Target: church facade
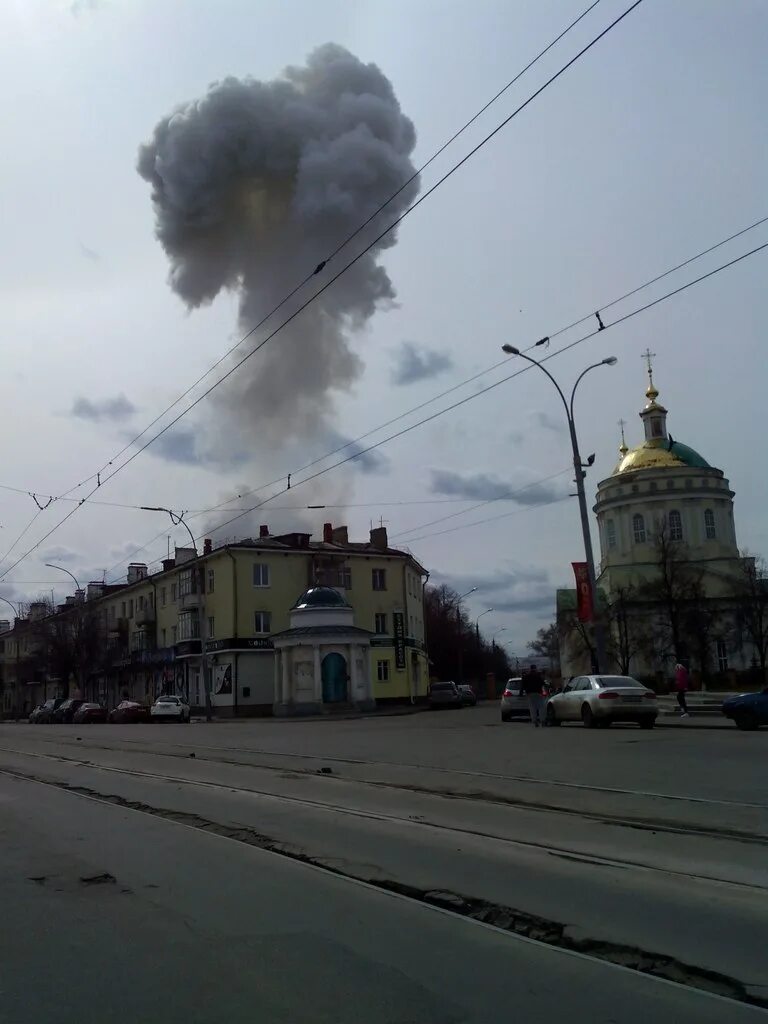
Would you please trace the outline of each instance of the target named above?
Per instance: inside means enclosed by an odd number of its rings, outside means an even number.
[[[641,443],[630,449],[625,442],[623,424],[619,460],[611,474],[598,484],[595,506],[601,555],[597,568],[597,603],[607,636],[609,670],[653,680],[670,679],[676,661],[682,661],[703,684],[749,669],[754,663],[754,652],[740,625],[736,595],[746,565],[739,551],[734,520],[733,493],[723,471],[709,464],[697,451],[672,437],[667,426],[668,410],[660,403],[648,353],[647,401],[640,413],[644,435]],[[557,596],[557,615],[563,677],[591,671],[595,645],[590,625],[577,621],[575,591],[560,590]]]

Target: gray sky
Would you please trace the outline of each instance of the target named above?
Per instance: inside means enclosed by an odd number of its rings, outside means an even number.
[[[4,212],[0,260],[4,485],[56,495],[94,472],[237,340],[237,301],[230,293],[190,313],[167,284],[168,261],[155,236],[149,188],[135,170],[137,151],[161,118],[227,76],[271,79],[329,40],[380,66],[415,129],[417,166],[584,7],[587,2],[414,2],[203,0],[10,0],[0,7],[0,57],[12,99],[4,108]],[[204,404],[95,496],[103,501],[199,509],[289,472],[500,360],[503,341],[523,347],[768,213],[764,100],[768,92],[768,7],[760,0],[647,0],[407,219],[382,259],[398,295],[394,307],[380,309],[351,343],[366,368],[351,390],[334,393],[333,437],[308,437],[278,452],[259,450],[259,437],[232,426],[232,455],[207,448],[215,408]],[[569,452],[555,393],[542,374],[528,373],[387,445],[357,471],[337,471],[278,500],[251,519],[279,532],[297,513],[278,507],[337,500],[355,507],[326,514],[359,538],[382,515],[395,542],[407,543],[438,580],[477,590],[469,610],[498,609],[482,621],[505,634],[515,652],[553,615],[555,587],[570,584],[570,562],[583,556],[574,499],[539,504],[568,493]],[[584,454],[597,453],[589,490],[615,465],[619,417],[628,420],[628,443],[639,442],[644,379],[640,353],[648,344],[657,353],[656,378],[672,433],[726,472],[735,491],[739,544],[768,555],[767,486],[763,465],[767,254],[762,254],[548,363],[565,386],[590,362],[615,353],[619,366],[594,372],[582,385],[577,413]],[[6,596],[68,590],[43,563],[55,559],[88,579],[164,529],[164,521],[145,512],[87,504],[4,581]],[[628,4],[605,1],[425,173],[423,189]],[[607,321],[767,239],[768,224],[606,314]],[[2,555],[37,510],[30,497],[3,490],[0,516]],[[4,567],[72,507],[60,501],[38,515]],[[531,482],[536,488],[435,525],[425,524]],[[510,363],[424,411],[428,413],[512,371]],[[463,498],[463,503],[388,506],[386,502]],[[164,539],[137,559],[163,555]],[[509,517],[472,528],[463,526],[505,513]],[[578,338],[579,328],[552,345]]]

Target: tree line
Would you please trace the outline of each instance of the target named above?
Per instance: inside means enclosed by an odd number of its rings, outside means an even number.
[[[495,673],[498,691],[510,676],[515,675],[515,667],[511,662],[504,648],[485,636],[460,605],[458,592],[446,585],[425,587],[424,606],[426,641],[430,662],[430,676],[435,679],[461,681],[478,684],[481,695],[485,695],[485,684],[488,673]]]

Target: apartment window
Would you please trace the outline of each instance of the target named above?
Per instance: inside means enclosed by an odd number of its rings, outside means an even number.
[[[616,534],[615,521],[609,518],[606,522],[606,529],[607,543],[609,548],[614,548],[616,545]]]
[[[110,606],[109,613],[109,621],[114,623],[116,616],[116,606],[112,605],[114,606]]]
[[[196,593],[196,575],[194,571],[190,569],[181,573],[179,577],[178,592],[179,596],[184,596]]]
[[[176,625],[171,627],[172,639],[172,644],[176,644],[178,637],[178,629]]]
[[[657,491],[658,486],[656,482],[652,481],[651,481],[649,485],[649,489],[652,493],[653,492]]]
[[[134,614],[134,599],[132,598],[130,599],[129,600],[129,607],[128,618],[132,618]]]
[[[154,606],[154,595],[151,591],[148,596],[148,606],[151,608],[155,607]]]
[[[167,632],[166,628],[161,628],[161,644],[164,649],[167,645]]]
[[[377,680],[380,682],[385,682],[389,681],[389,660],[379,660],[377,663]]]
[[[710,540],[716,538],[716,531],[714,513],[712,509],[706,509],[704,513],[705,531],[706,539]]]
[[[141,611],[144,609],[145,600],[143,595],[139,596],[137,600],[138,610]]]
[[[339,586],[343,589],[350,590],[352,587],[351,567],[343,567],[339,573]]]
[[[122,600],[121,605],[121,618],[126,618],[126,602]]]
[[[254,614],[254,633],[259,634],[268,634],[271,630],[271,613],[268,611],[256,611]]]
[[[171,586],[171,599],[174,603],[177,599],[177,584],[173,583]]]
[[[214,593],[215,587],[215,573],[213,569],[209,569],[207,573],[207,590],[209,594]]]
[[[387,634],[387,617],[386,613],[376,613],[375,615],[374,630],[376,634]]]
[[[633,516],[633,531],[635,543],[646,543],[646,533],[644,519],[643,515],[638,513]]]
[[[673,480],[667,480],[666,482],[666,486],[667,490],[673,490],[675,485]]]
[[[685,488],[688,489],[692,489],[693,483],[694,482],[690,479],[686,479],[685,482]]]
[[[676,510],[672,510],[669,514],[669,529],[670,539],[674,541],[681,541],[683,538],[683,534],[682,521],[680,512]]]
[[[212,639],[215,635],[215,619],[213,616],[209,616],[207,620],[207,637]]]
[[[375,591],[386,591],[386,569],[372,569],[372,589]]]
[[[165,607],[167,600],[167,587],[163,586],[160,592],[160,600],[161,606]]]
[[[270,586],[270,568],[268,564],[258,562],[253,563],[253,586],[257,588],[264,588]]]
[[[727,646],[725,642],[719,639],[716,643],[716,648],[718,663],[718,668],[721,673],[728,669],[728,657]]]
[[[178,634],[180,640],[198,639],[199,635],[199,619],[196,611],[189,610],[181,613],[179,617]]]

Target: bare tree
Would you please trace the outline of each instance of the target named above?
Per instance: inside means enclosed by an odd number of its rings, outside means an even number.
[[[762,683],[766,683],[766,666],[768,662],[768,566],[763,558],[751,556],[745,551],[740,562],[740,571],[733,582],[733,595],[736,600],[737,621],[742,632],[752,643],[760,670]]]
[[[68,696],[71,678],[82,692],[89,673],[101,662],[104,643],[104,636],[99,612],[87,604],[81,604],[58,611],[46,600],[46,614],[30,624],[38,663],[36,667],[52,680],[57,679],[63,696]]]
[[[553,622],[549,625],[538,630],[535,639],[527,643],[527,647],[533,654],[549,659],[550,669],[553,674],[559,674],[560,660],[559,637],[557,623]]]
[[[621,675],[629,675],[633,658],[640,653],[642,645],[642,637],[638,621],[640,615],[637,589],[630,584],[623,586],[617,586],[606,602],[605,612],[608,628],[608,652]]]

